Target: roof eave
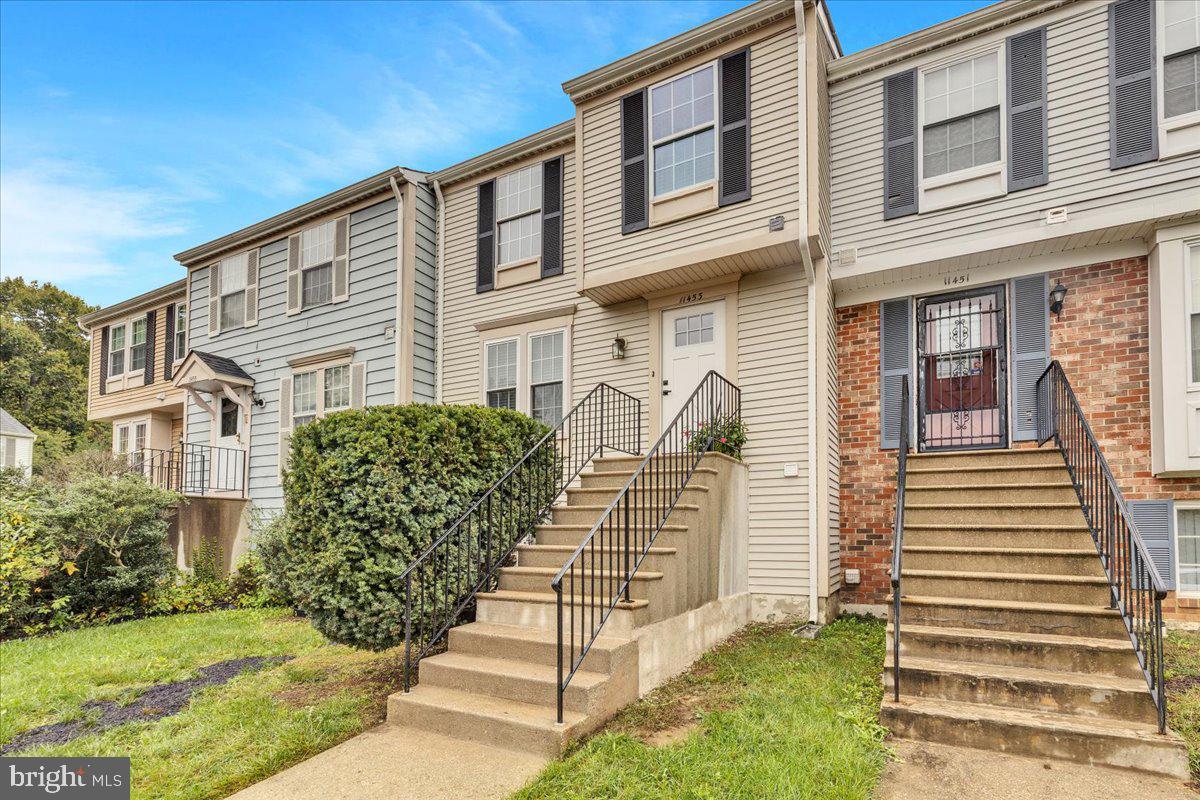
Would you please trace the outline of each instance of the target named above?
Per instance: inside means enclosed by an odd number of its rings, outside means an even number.
[[[137,308],[156,305],[169,298],[176,295],[183,296],[186,290],[186,277],[165,285],[128,299],[83,315],[78,318],[78,324],[83,329],[90,328],[98,322],[121,315]]]
[[[575,120],[572,118],[540,131],[429,175],[429,179],[444,186],[465,180],[488,171],[538,154],[573,141]]]

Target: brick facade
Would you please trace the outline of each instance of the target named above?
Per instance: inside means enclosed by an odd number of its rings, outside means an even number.
[[[1065,269],[1050,273],[1050,285],[1060,280],[1069,290],[1061,316],[1051,318],[1051,355],[1061,362],[1126,499],[1200,499],[1200,478],[1162,479],[1151,475],[1148,314],[1148,267],[1145,257]],[[879,304],[875,302],[837,309],[838,349],[841,378],[839,397],[841,453],[841,550],[843,567],[861,570],[862,584],[842,588],[841,603],[881,604],[887,601],[896,453],[879,449]],[[1171,597],[1164,608],[1172,617],[1200,621],[1200,603]]]

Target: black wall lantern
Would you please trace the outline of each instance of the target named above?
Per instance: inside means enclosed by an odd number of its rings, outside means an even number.
[[[612,343],[612,358],[615,360],[622,360],[625,356],[626,341],[620,337],[615,337]]]
[[[1049,297],[1049,310],[1057,316],[1060,316],[1066,294],[1069,290],[1058,280],[1055,286],[1050,292]]]

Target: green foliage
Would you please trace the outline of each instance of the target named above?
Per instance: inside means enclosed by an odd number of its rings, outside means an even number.
[[[285,478],[286,512],[274,534],[282,540],[265,548],[264,561],[281,572],[278,580],[319,630],[335,642],[379,650],[403,641],[404,585],[400,578],[405,569],[479,494],[502,475],[548,431],[543,425],[518,412],[470,406],[406,405],[337,413],[299,428],[293,433],[289,466]],[[454,569],[416,576],[416,589],[424,588],[427,607],[447,605],[479,559],[450,546],[446,553]],[[528,497],[536,499],[545,486],[525,486]],[[542,474],[552,473],[548,463]]]
[[[689,449],[693,452],[711,451],[725,454],[740,460],[742,450],[747,440],[748,430],[742,419],[727,419],[721,422],[706,424],[693,431],[684,432],[689,439]],[[711,437],[712,445],[707,444]]]
[[[34,509],[36,498],[28,488],[8,475],[0,494],[0,639],[16,634],[27,635],[55,625],[55,618],[61,615],[69,597],[54,598],[47,602],[41,597],[43,579],[50,573],[63,567],[53,546],[35,520]]]

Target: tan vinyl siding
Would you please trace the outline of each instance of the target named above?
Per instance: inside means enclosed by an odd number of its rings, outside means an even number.
[[[817,63],[817,77],[815,89],[817,97],[817,132],[819,187],[816,199],[818,206],[819,235],[823,250],[828,255],[832,237],[832,229],[830,187],[831,179],[829,154],[830,150],[830,101],[827,74],[828,62],[834,58],[832,48],[826,36],[820,36],[816,38],[820,48]]]
[[[1067,205],[1073,221],[1128,210],[1130,214],[1153,215],[1153,206],[1196,197],[1200,189],[1200,154],[1117,170],[1109,169],[1108,11],[1105,5],[1072,6],[1047,24],[1049,184],[966,206],[883,221],[882,126],[882,79],[922,63],[918,58],[889,66],[863,78],[852,78],[831,87],[832,121],[831,157],[834,253],[845,247],[858,247],[858,259],[954,243],[969,245],[973,238],[1030,235],[1044,230],[1045,210]],[[1007,36],[1045,23],[1037,17],[1001,32]],[[943,58],[946,51],[934,51],[924,60]]]
[[[825,418],[826,434],[824,458],[826,463],[827,527],[829,591],[834,591],[841,586],[840,540],[840,457],[839,434],[839,401],[836,310],[833,301],[833,285],[826,269],[826,296],[831,300],[825,303],[824,312],[826,316],[824,355],[826,362],[825,385]]]
[[[796,33],[792,26],[751,45],[751,177],[752,199],[694,217],[626,235],[621,235],[620,154],[620,92],[582,110],[579,128],[583,138],[584,221],[583,248],[586,267],[589,271],[627,266],[636,259],[653,259],[684,248],[703,247],[727,238],[766,232],[768,218],[780,214],[791,224],[797,223],[799,197],[797,75],[798,71]],[[701,59],[680,66],[679,71],[705,62]],[[671,77],[665,71],[656,81]]]
[[[171,440],[172,446],[182,441],[184,433],[184,418],[181,414],[172,418],[171,423]]]
[[[183,390],[175,388],[170,381],[164,380],[163,358],[169,358],[171,343],[166,341],[167,302],[130,312],[109,322],[119,322],[142,316],[152,309],[156,311],[154,338],[154,383],[145,386],[140,376],[127,389],[111,389],[104,395],[99,394],[102,335],[103,324],[95,325],[91,330],[88,391],[89,397],[89,408],[88,419],[107,419],[139,411],[161,409],[168,406],[181,405],[183,401]],[[162,401],[157,398],[160,394],[166,395]],[[181,295],[173,302],[182,301]]]
[[[743,416],[750,433],[743,457],[749,466],[749,584],[751,592],[795,595],[804,593],[808,588],[807,389],[807,288],[799,267],[772,270],[747,276],[741,281],[738,303],[738,382],[742,390]],[[800,477],[784,477],[784,464],[798,463]]]

